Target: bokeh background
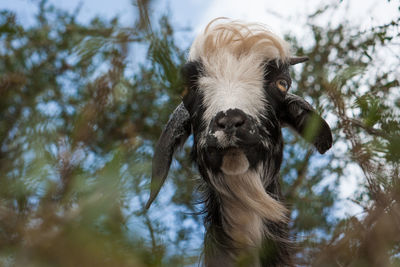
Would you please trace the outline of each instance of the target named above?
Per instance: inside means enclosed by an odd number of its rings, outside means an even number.
[[[310,61],[292,69],[293,86],[290,90],[308,100],[329,123],[333,131],[334,147],[324,155],[319,155],[311,146],[287,129],[283,131],[286,143],[281,178],[286,202],[291,210],[290,230],[297,240],[296,258],[298,266],[400,266],[400,178],[399,174],[400,138],[400,1],[263,1],[193,0],[181,1],[149,0],[78,1],[0,0],[0,266],[198,266],[201,259],[203,233],[202,216],[195,214],[202,209],[196,189],[199,176],[189,160],[190,142],[176,155],[166,184],[150,210],[143,210],[148,197],[153,147],[170,114],[179,103],[182,90],[179,69],[184,62],[191,42],[196,34],[213,18],[221,16],[264,23],[292,44],[295,55],[309,55]]]

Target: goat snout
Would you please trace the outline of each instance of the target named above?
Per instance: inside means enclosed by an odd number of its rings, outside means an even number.
[[[249,120],[244,112],[238,109],[230,109],[226,111],[222,111],[217,114],[212,122],[211,129],[213,132],[222,131],[228,134],[234,134],[237,130],[241,130],[241,129],[245,130],[250,127],[249,126]]]
[[[213,127],[215,131],[221,130],[225,132],[233,132],[240,128],[244,128],[245,127],[246,119],[246,115],[243,111],[236,109],[230,109],[229,111],[223,112],[218,113],[214,121],[214,123]]]
[[[258,131],[256,125],[255,120],[239,109],[228,109],[230,110],[218,112],[210,124],[210,129],[208,137],[207,142],[209,146],[214,146],[226,148],[227,147],[240,147],[244,145],[253,145],[259,142]]]

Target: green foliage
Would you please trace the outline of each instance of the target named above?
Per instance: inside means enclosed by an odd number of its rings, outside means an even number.
[[[197,175],[189,160],[189,146],[178,153],[171,169],[170,180],[150,211],[143,210],[148,191],[152,149],[170,113],[180,101],[181,87],[179,69],[186,53],[175,44],[174,29],[166,15],[155,21],[147,9],[150,1],[138,1],[138,22],[131,28],[122,27],[116,18],[109,21],[97,17],[86,24],[78,23],[77,13],[72,14],[53,7],[41,0],[35,24],[28,27],[21,24],[14,13],[4,10],[0,14],[0,266],[179,266],[195,264],[199,261],[202,241],[202,217],[191,214],[201,209],[196,193]],[[313,44],[306,48],[300,46],[295,37],[287,37],[298,53],[307,55],[312,59],[293,74],[294,92],[310,101],[324,117],[328,117],[333,130],[335,146],[333,151],[321,157],[306,143],[285,129],[286,144],[282,169],[283,192],[292,211],[291,232],[298,235],[299,263],[306,266],[399,266],[400,185],[399,178],[400,135],[399,120],[400,108],[398,70],[399,58],[390,50],[400,38],[394,29],[398,28],[400,19],[362,32],[347,22],[322,28],[314,21],[336,7],[328,6],[309,16],[309,27],[312,32]],[[361,188],[351,200],[364,210],[358,217],[341,218],[334,215],[340,202],[338,189],[351,167],[362,171]],[[385,65],[385,59],[378,56],[376,51],[386,51],[392,58],[392,65]],[[145,55],[142,65],[129,61],[134,53]]]

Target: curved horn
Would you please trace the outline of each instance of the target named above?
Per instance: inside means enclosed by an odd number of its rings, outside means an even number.
[[[294,65],[300,63],[302,63],[310,59],[306,56],[302,57],[291,57],[289,61],[290,66],[291,65]]]
[[[182,102],[174,111],[167,124],[163,130],[155,148],[152,164],[152,176],[151,181],[150,196],[145,208],[148,209],[158,194],[167,177],[173,155],[177,148],[184,143],[190,134],[190,116]]]

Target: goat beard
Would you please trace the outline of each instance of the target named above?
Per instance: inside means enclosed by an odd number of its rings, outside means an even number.
[[[287,222],[287,209],[282,203],[272,197],[266,192],[262,181],[263,173],[263,167],[259,166],[256,170],[249,169],[249,163],[243,152],[238,149],[230,149],[223,158],[223,162],[221,167],[222,173],[215,175],[209,173],[211,182],[214,188],[219,194],[221,198],[221,208],[224,224],[225,232],[237,243],[249,246],[260,246],[264,234],[269,235],[268,230],[263,226],[265,221],[280,222]]]

